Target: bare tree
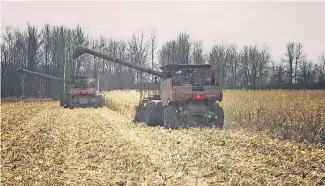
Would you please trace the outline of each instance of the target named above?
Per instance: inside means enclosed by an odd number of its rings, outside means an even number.
[[[295,64],[295,68],[294,75],[295,83],[297,83],[297,79],[298,67],[299,62],[305,58],[305,55],[303,53],[303,45],[300,43],[296,43],[294,46],[294,52]]]
[[[140,36],[136,36],[134,33],[133,35],[129,41],[128,46],[128,52],[131,59],[136,63],[143,66],[149,65],[148,61],[149,47],[149,42],[144,40],[144,35],[142,32]],[[136,82],[142,82],[145,74],[136,70]]]
[[[319,57],[319,69],[320,73],[319,82],[325,82],[325,53],[321,53],[321,55]]]
[[[155,68],[155,63],[160,65],[173,64],[201,64],[206,61],[212,65],[220,84],[227,88],[244,88],[259,89],[267,87],[278,88],[291,88],[288,84],[299,83],[294,86],[299,88],[300,84],[305,84],[307,88],[316,85],[320,87],[325,83],[325,53],[321,54],[318,65],[306,59],[302,43],[287,43],[285,56],[281,64],[276,65],[266,48],[262,49],[255,46],[248,46],[238,49],[236,45],[227,45],[217,44],[209,51],[203,51],[203,41],[191,41],[188,33],[180,33],[172,40],[165,42],[156,54],[156,35],[153,29],[150,40],[146,41],[143,34],[132,36],[128,41],[109,39],[102,36],[98,38],[92,38],[85,34],[81,26],[70,28],[60,25],[46,25],[40,30],[28,23],[27,29],[21,30],[8,26],[4,28],[0,45],[1,55],[1,96],[21,96],[21,77],[17,76],[16,69],[22,66],[28,69],[63,78],[67,76],[74,75],[96,70],[101,71],[101,82],[102,90],[133,88],[140,88],[135,82],[144,82],[148,77],[136,70],[88,55],[83,55],[76,59],[72,59],[72,51],[77,45],[81,45],[109,53],[115,57],[130,60],[138,64]],[[28,96],[37,96],[39,92],[45,90],[47,96],[56,97],[62,93],[62,86],[58,82],[30,75],[25,75],[25,89]]]
[[[287,51],[285,54],[285,57],[286,55],[287,59],[282,59],[283,62],[287,63],[288,67],[288,72],[287,72],[290,78],[290,79],[289,83],[292,84],[293,82],[293,63],[295,58],[294,49],[295,44],[291,42],[289,43],[288,43],[286,47]]]
[[[151,68],[154,69],[154,58],[156,46],[156,34],[155,30],[152,30],[151,37]],[[153,76],[151,76],[151,80],[153,81]]]
[[[204,61],[202,41],[196,41],[193,43],[192,56],[192,60],[194,64],[204,64]]]

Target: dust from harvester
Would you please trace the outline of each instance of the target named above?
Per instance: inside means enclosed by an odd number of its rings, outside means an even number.
[[[4,185],[111,185],[204,185],[318,185],[325,184],[325,147],[309,143],[297,143],[286,140],[272,139],[265,135],[252,133],[235,127],[224,130],[195,128],[180,130],[167,130],[162,127],[149,127],[142,124],[135,124],[131,122],[133,115],[133,106],[137,104],[138,96],[134,91],[124,92],[115,91],[106,94],[109,107],[116,111],[106,108],[66,109],[60,108],[58,102],[30,102],[2,103],[2,174],[1,180]],[[233,102],[223,101],[223,107],[230,110]],[[224,96],[235,96],[241,92],[230,92],[226,91]],[[246,96],[248,102],[254,99],[242,93],[242,100]],[[320,99],[317,95],[306,100]],[[289,113],[286,109],[281,113]],[[282,108],[289,108],[286,104]],[[313,113],[312,109],[309,114]]]

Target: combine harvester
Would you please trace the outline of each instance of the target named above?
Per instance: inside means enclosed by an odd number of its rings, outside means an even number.
[[[153,94],[148,94],[148,96],[144,96],[144,92],[148,92],[148,90],[141,90],[139,104],[136,108],[136,112],[135,121],[141,121],[150,126],[158,125],[162,125],[166,128],[177,129],[197,126],[197,124],[211,125],[214,127],[223,128],[224,122],[224,113],[223,108],[217,103],[222,101],[223,93],[215,79],[215,74],[209,64],[198,65],[170,64],[161,67],[162,71],[156,71],[128,61],[110,56],[105,53],[95,51],[91,49],[79,46],[74,49],[73,57],[74,59],[86,53],[123,65],[148,73],[160,78],[159,87],[160,85],[159,91]]]
[[[69,91],[62,94],[61,98],[60,99],[60,106],[65,108],[84,107],[103,107],[105,104],[105,98],[101,95],[99,94],[98,87],[97,88],[96,87],[96,79],[95,77],[85,76],[70,76],[70,80],[66,80],[40,73],[28,70],[21,68],[20,67],[17,71],[21,72],[23,77],[24,73],[26,73],[39,76],[50,79],[56,80],[61,82],[66,83],[71,87]],[[24,87],[24,79],[22,76],[22,84]],[[98,82],[97,81],[97,86],[98,86]]]

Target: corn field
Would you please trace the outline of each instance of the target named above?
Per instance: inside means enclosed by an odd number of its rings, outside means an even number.
[[[228,128],[245,128],[256,131],[261,131],[266,132],[272,136],[282,139],[291,139],[299,141],[305,141],[325,143],[325,91],[313,91],[309,90],[305,91],[286,91],[282,90],[262,91],[232,90],[225,90],[223,100],[220,104],[225,109],[225,118]],[[103,95],[105,95],[110,104],[109,107],[120,112],[125,114],[129,117],[133,117],[134,111],[133,113],[134,108],[139,102],[140,92],[133,90],[129,90],[127,91],[120,91],[104,92]]]
[[[99,108],[86,108],[64,109],[59,106],[59,102],[53,101],[3,102],[1,106],[1,184],[6,185],[325,185],[325,147],[321,143],[324,138],[325,120],[324,116],[325,100],[325,91],[238,91],[230,90],[224,91],[224,98],[221,104],[225,111],[226,117],[226,126],[224,130],[204,128],[194,128],[179,130],[168,130],[161,127],[149,127],[144,124],[136,124],[132,122],[134,115],[134,108],[139,102],[139,92],[134,90],[105,92],[107,107]]]

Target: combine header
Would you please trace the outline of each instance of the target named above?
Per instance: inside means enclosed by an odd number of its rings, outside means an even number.
[[[148,126],[162,125],[166,128],[174,129],[179,128],[195,126],[199,124],[211,125],[219,128],[223,128],[224,120],[224,112],[222,108],[218,103],[222,101],[223,93],[215,79],[215,74],[209,64],[199,65],[169,64],[161,67],[161,71],[156,71],[128,61],[110,56],[105,53],[96,51],[80,46],[74,49],[73,58],[76,58],[85,53],[98,57],[148,73],[160,78],[160,82],[155,82],[160,86],[158,91],[151,91],[154,92],[144,97],[144,92],[149,92],[142,90],[141,92],[140,101],[138,106],[136,106],[136,112],[135,121],[144,121]]]
[[[16,71],[18,71],[24,74],[25,73],[36,75],[46,78],[56,80],[67,84],[70,85],[70,89],[67,93],[63,93],[61,96],[60,102],[60,106],[65,108],[84,107],[95,107],[95,108],[104,106],[105,102],[105,100],[103,96],[99,94],[97,89],[96,88],[96,79],[95,77],[83,76],[70,76],[70,80],[64,80],[57,77],[55,77],[40,73],[21,68]],[[22,80],[23,82],[23,77]]]

